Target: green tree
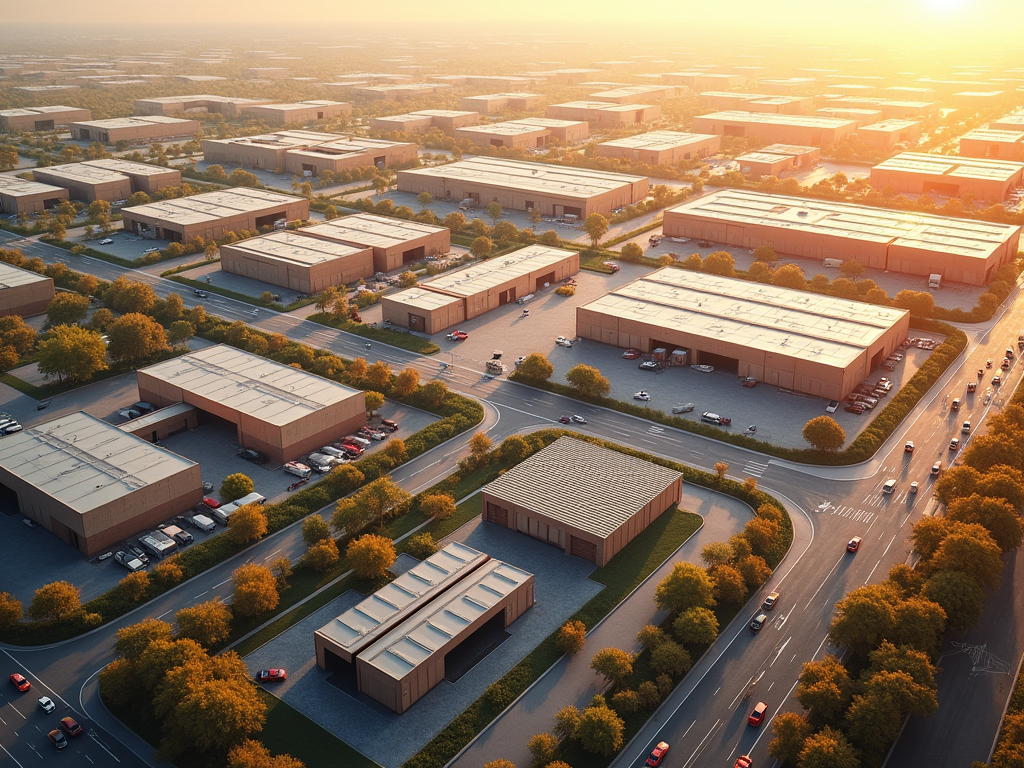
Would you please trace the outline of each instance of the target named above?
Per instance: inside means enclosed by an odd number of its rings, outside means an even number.
[[[803,748],[800,752],[798,760],[799,768],[860,768],[861,764],[856,752],[842,732],[826,727],[820,731],[806,737]]]
[[[417,195],[417,201],[420,205],[422,209],[426,209],[434,202],[434,198],[432,194],[428,192],[424,191]]]
[[[585,645],[586,635],[586,628],[582,621],[575,620],[568,621],[560,628],[556,637],[556,647],[558,651],[565,654],[574,655],[583,649]]]
[[[500,221],[492,228],[491,236],[493,240],[509,242],[514,242],[518,237],[520,233],[519,229],[511,222],[507,221]]]
[[[948,519],[965,523],[974,523],[982,525],[990,534],[1003,553],[1008,552],[1019,547],[1022,540],[1022,527],[1020,517],[1013,504],[1003,498],[986,497],[976,493],[964,498],[957,499],[948,505],[946,515]]]
[[[28,610],[28,614],[31,619],[39,621],[60,621],[69,618],[81,609],[80,592],[78,588],[66,581],[57,581],[36,589]]]
[[[826,654],[821,661],[805,663],[799,677],[795,695],[800,704],[809,711],[808,720],[815,725],[837,724],[849,705],[853,692],[853,684],[846,669],[834,655]]]
[[[15,626],[21,621],[23,612],[22,603],[9,593],[5,592],[0,592],[0,634],[4,634],[10,629]]]
[[[349,543],[346,554],[348,562],[358,576],[368,579],[375,579],[383,577],[395,560],[394,542],[389,538],[373,534],[366,534]]]
[[[365,379],[371,385],[381,390],[385,390],[390,385],[391,373],[390,367],[385,361],[378,361],[369,365],[366,370]]]
[[[106,346],[99,333],[76,326],[57,326],[48,334],[46,339],[39,344],[38,370],[46,376],[56,375],[60,381],[68,380],[74,382],[85,381],[93,377],[96,373],[107,369],[106,358]]]
[[[267,534],[268,528],[267,516],[259,504],[248,504],[239,508],[230,515],[227,520],[228,536],[232,541],[239,545],[245,545],[259,540]]]
[[[405,368],[396,375],[391,391],[393,397],[401,399],[413,394],[419,386],[419,374],[414,368]]]
[[[234,598],[233,605],[235,612],[242,616],[255,616],[274,609],[278,606],[279,596],[276,577],[267,566],[248,563],[236,569],[233,574],[234,584]]]
[[[411,536],[407,543],[406,550],[410,555],[422,561],[434,554],[440,549],[429,531]]]
[[[312,514],[303,520],[301,527],[303,540],[308,548],[330,537],[330,527],[328,522],[319,514]]]
[[[708,608],[714,605],[714,588],[712,580],[706,570],[695,565],[683,561],[675,563],[672,571],[658,584],[655,594],[655,602],[660,609],[682,613],[691,608]]]
[[[290,557],[282,556],[272,560],[270,567],[271,571],[275,578],[276,585],[279,593],[285,590],[288,586],[288,580],[293,573]]]
[[[603,396],[610,392],[610,381],[602,375],[597,368],[584,364],[578,364],[567,372],[566,379],[574,390],[580,395],[591,398]]]
[[[856,259],[843,261],[839,269],[840,273],[849,279],[855,280],[860,277],[864,270],[864,267]]]
[[[368,390],[364,392],[364,402],[366,410],[371,416],[377,411],[384,406],[386,400],[383,394],[372,390]]]
[[[783,712],[776,715],[772,721],[773,733],[774,737],[769,745],[768,750],[771,755],[783,763],[796,764],[800,753],[803,749],[805,740],[812,732],[812,728],[804,718],[794,712]]]
[[[205,648],[209,649],[226,640],[230,634],[230,626],[231,616],[230,609],[219,600],[216,599],[178,610],[175,614],[175,620],[178,626],[178,637],[188,638],[196,641]]]
[[[254,485],[252,479],[242,473],[234,473],[229,475],[223,480],[219,490],[220,497],[227,502],[232,502],[249,494],[254,491]]]
[[[650,651],[669,639],[668,635],[660,627],[650,624],[643,627],[637,634],[637,639],[645,651]]]
[[[304,559],[313,570],[319,572],[326,572],[331,570],[336,566],[340,559],[340,553],[336,541],[329,537],[316,543],[309,547]]]
[[[188,320],[178,320],[170,325],[167,336],[168,341],[175,345],[186,345],[189,340],[195,335],[195,327]]]
[[[577,738],[585,751],[606,756],[610,756],[621,748],[623,740],[624,722],[613,710],[606,706],[590,706],[583,710],[577,732]]]
[[[711,542],[703,547],[701,554],[702,559],[706,566],[711,567],[729,564],[734,558],[734,553],[731,546],[727,543],[723,542]]]
[[[0,145],[0,170],[7,171],[12,170],[17,167],[19,160],[17,149],[9,144]]]
[[[237,168],[232,171],[228,178],[228,183],[233,186],[237,186],[254,188],[258,188],[263,186],[256,175],[240,168]]]
[[[552,735],[548,733],[542,733],[532,736],[527,743],[527,747],[531,754],[532,758],[531,765],[535,768],[545,768],[558,756],[558,740]]]
[[[103,217],[109,217],[111,213],[111,206],[109,202],[105,200],[95,200],[89,204],[87,211],[89,219],[95,221],[100,219]]]
[[[549,379],[553,374],[554,370],[553,366],[548,360],[546,356],[541,353],[531,353],[518,365],[515,372],[517,377],[524,378],[533,381],[544,381]]]
[[[47,307],[46,313],[49,326],[77,324],[87,316],[89,305],[88,297],[76,293],[62,292],[56,294]]]
[[[965,631],[974,627],[979,623],[984,611],[985,592],[983,587],[971,574],[957,571],[937,571],[931,576],[925,585],[921,595],[940,605],[945,613],[950,627],[959,631]]]
[[[585,231],[590,239],[592,247],[596,248],[609,229],[609,222],[607,218],[601,214],[596,212],[588,215],[585,220],[583,227]]]
[[[114,321],[106,331],[109,340],[108,353],[113,360],[128,366],[134,366],[158,353],[170,350],[163,327],[150,317],[137,313],[128,313]]]
[[[680,641],[687,644],[711,644],[717,638],[719,630],[719,624],[716,616],[713,611],[703,607],[691,607],[681,613],[673,623],[673,629]]]
[[[485,236],[479,236],[472,241],[470,248],[470,250],[473,255],[481,258],[485,258],[491,255],[493,244],[491,240]]]
[[[156,304],[157,296],[150,285],[121,276],[116,279],[103,294],[103,301],[105,305],[117,312],[124,314],[134,313],[147,314]]]
[[[497,223],[498,219],[500,219],[503,213],[503,209],[500,203],[496,201],[491,201],[486,207],[486,213],[491,218],[493,223]]]
[[[432,493],[421,496],[420,503],[420,511],[435,520],[444,520],[448,519],[455,513],[456,509],[455,500],[450,494],[444,493]]]
[[[797,264],[785,264],[774,271],[771,276],[770,281],[772,285],[793,289],[802,290],[806,290],[806,282],[803,271]]]
[[[677,677],[688,672],[692,665],[692,660],[689,653],[679,644],[671,640],[667,640],[651,650],[651,665],[655,672],[661,674],[666,674],[672,677]]]
[[[828,451],[835,451],[840,449],[846,440],[846,434],[842,427],[831,417],[823,415],[810,419],[805,425],[802,432],[803,437],[815,450]]]
[[[627,243],[621,248],[620,255],[624,261],[635,263],[639,263],[644,258],[644,250],[639,244],[633,243]]]
[[[631,675],[633,670],[633,656],[619,648],[610,647],[601,650],[594,654],[590,665],[597,673],[602,675],[610,682],[614,684]]]
[[[336,530],[353,534],[375,520],[382,520],[394,514],[400,515],[407,511],[412,497],[399,486],[389,476],[372,481],[351,496],[339,500],[331,519],[331,525]]]
[[[404,289],[411,288],[417,284],[418,279],[415,273],[410,270],[406,270],[399,275],[399,286]]]
[[[504,440],[499,451],[501,459],[505,462],[511,464],[516,464],[522,461],[530,454],[531,450],[530,446],[522,436],[518,435],[511,435]]]

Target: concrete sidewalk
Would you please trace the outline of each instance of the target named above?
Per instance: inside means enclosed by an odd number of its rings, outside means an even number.
[[[700,549],[714,541],[724,541],[741,530],[751,515],[749,507],[731,497],[691,485],[684,485],[680,508],[700,514],[705,520],[703,527],[678,549],[625,600],[588,634],[585,650],[575,656],[564,656],[508,709],[485,729],[450,765],[462,768],[477,768],[494,759],[503,758],[519,765],[530,765],[531,757],[525,743],[532,735],[552,730],[554,713],[566,706],[574,705],[582,709],[604,686],[604,680],[589,668],[595,652],[607,647],[617,647],[631,652],[637,648],[636,634],[645,625],[662,621],[666,613],[655,608],[654,593],[657,585],[679,560],[700,564]]]

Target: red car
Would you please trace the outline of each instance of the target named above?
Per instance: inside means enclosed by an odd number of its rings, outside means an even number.
[[[758,702],[748,717],[748,724],[757,727],[763,723],[765,717],[767,706],[764,702]]]
[[[287,673],[285,669],[281,668],[262,670],[255,675],[255,680],[262,682],[276,682],[285,681],[287,678]]]
[[[638,359],[642,355],[641,351],[634,348],[630,348],[623,353],[621,357],[629,360]]]
[[[10,674],[10,682],[21,692],[28,691],[31,687],[31,683],[22,675],[18,673]]]
[[[214,499],[206,497],[207,498],[203,498],[203,503],[210,508],[213,509],[219,508],[222,504],[220,502]]]
[[[659,742],[652,751],[645,764],[646,766],[655,767],[660,765],[670,748],[669,744],[665,742]]]
[[[605,267],[610,269],[613,274],[619,272],[621,268],[619,265],[612,262],[604,262],[603,264]]]
[[[861,537],[857,536],[850,540],[847,546],[847,551],[853,553],[857,552],[862,541]]]
[[[76,737],[81,735],[84,731],[83,727],[72,717],[65,717],[60,720],[60,726],[69,736]]]
[[[752,768],[753,764],[752,760],[748,755],[743,755],[738,758],[735,763],[734,768]]]
[[[468,333],[457,330],[447,335],[447,339],[455,341],[462,341],[468,339]]]

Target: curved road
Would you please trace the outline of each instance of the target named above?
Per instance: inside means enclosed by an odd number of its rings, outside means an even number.
[[[503,380],[485,380],[480,373],[458,365],[442,373],[436,361],[375,342],[370,350],[362,339],[297,318],[262,310],[255,316],[248,305],[213,294],[201,302],[213,313],[342,354],[417,368],[423,377],[443,376],[451,388],[489,404],[485,427],[494,440],[542,424],[555,423],[564,412],[584,412],[589,433],[711,471],[716,461],[728,462],[732,478],[757,477],[759,486],[786,502],[799,534],[793,548],[763,592],[779,589],[782,597],[767,626],[755,637],[746,629],[749,614],[739,616],[616,761],[616,765],[636,764],[654,742],[665,739],[673,745],[664,765],[685,767],[710,764],[731,765],[737,754],[751,754],[757,766],[772,765],[767,749],[770,720],[759,729],[746,727],[746,715],[755,700],[767,701],[769,718],[782,709],[800,710],[791,696],[802,664],[830,650],[826,635],[835,602],[854,587],[882,580],[892,565],[909,560],[909,529],[920,516],[935,513],[929,469],[939,459],[946,466],[957,457],[947,446],[967,419],[976,433],[989,411],[1002,403],[1000,391],[986,404],[989,371],[977,395],[966,395],[966,384],[989,357],[998,361],[1024,325],[1024,309],[1015,305],[1016,289],[1001,314],[983,327],[968,327],[969,347],[870,462],[852,467],[831,468],[798,465],[671,428],[654,427],[640,418],[598,408]],[[896,749],[905,751],[900,766],[954,764],[987,759],[1015,668],[1024,648],[1024,622],[1016,615],[995,618],[992,610],[971,638],[979,645],[999,628],[1000,659],[1012,669],[986,687],[978,684],[975,674],[939,676],[940,700],[957,699],[963,690],[972,697],[972,727],[964,733],[963,719],[946,722],[944,707],[933,720],[912,724]],[[11,657],[74,703],[94,673],[110,660],[113,635],[119,627],[149,617],[164,617],[195,601],[228,596],[230,573],[240,560],[263,560],[283,553],[294,557],[304,551],[296,525],[264,540],[234,560],[201,575],[112,624],[49,649],[6,649]],[[19,241],[0,232],[0,244],[110,280],[124,273],[151,284],[159,295],[181,292],[187,306],[197,302],[182,286],[142,271],[124,269],[36,242]],[[400,468],[395,475],[409,491],[421,490],[452,469],[469,436],[464,435]],[[151,750],[87,700],[88,715],[141,755],[133,764],[150,761]],[[936,749],[935,728],[958,731],[958,738]],[[1018,381],[1020,365],[1014,365],[1002,390],[1007,398]],[[865,540],[856,556],[845,554],[845,543],[855,535]],[[947,409],[949,394],[963,400],[961,412],[952,415]],[[898,482],[895,494],[883,495],[881,486],[890,478]],[[903,453],[904,440],[916,443],[914,454]],[[908,494],[909,483],[920,481],[920,493]],[[749,703],[741,697],[752,683],[755,691]],[[1015,559],[1006,576],[1011,588]],[[111,750],[131,755],[114,742]],[[0,728],[0,745],[9,744]]]

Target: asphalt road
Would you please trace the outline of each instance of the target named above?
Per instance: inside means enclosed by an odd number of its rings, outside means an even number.
[[[987,404],[984,390],[993,371],[988,371],[977,395],[966,395],[966,385],[990,357],[998,361],[1024,325],[1024,307],[1014,306],[1016,291],[1001,314],[984,329],[968,328],[969,348],[871,461],[854,467],[830,468],[795,465],[746,450],[504,381],[485,379],[472,361],[460,361],[443,373],[436,361],[374,342],[369,350],[364,339],[263,309],[255,316],[248,305],[212,294],[201,302],[210,312],[345,355],[381,359],[395,367],[414,366],[424,379],[441,375],[453,389],[482,400],[488,407],[486,428],[494,440],[531,427],[553,423],[564,413],[584,413],[589,433],[709,470],[720,460],[729,463],[732,478],[757,477],[759,486],[784,501],[796,523],[797,537],[792,550],[764,591],[779,590],[782,596],[766,627],[755,636],[745,627],[751,615],[740,615],[614,764],[633,765],[660,739],[673,744],[665,766],[730,765],[738,754],[752,754],[755,765],[769,765],[770,718],[779,711],[800,709],[791,697],[802,664],[831,650],[825,637],[835,602],[852,588],[884,579],[891,565],[909,560],[909,529],[921,515],[934,513],[929,468],[938,459],[946,466],[957,456],[946,447],[967,419],[976,433],[990,410],[1001,405],[1000,392]],[[977,686],[977,673],[939,675],[940,700],[947,703],[971,696],[971,720],[951,719],[955,707],[947,706],[935,717],[910,724],[896,748],[901,766],[960,764],[987,758],[1024,644],[1024,618],[994,609],[971,635],[970,644],[999,643],[999,658],[1009,670],[997,685]],[[110,660],[113,635],[119,627],[150,617],[166,618],[179,608],[230,593],[230,572],[242,561],[261,561],[285,554],[296,558],[304,549],[297,525],[260,542],[235,559],[201,575],[111,625],[50,649],[8,649],[15,661],[23,663],[69,699],[89,704],[92,676]],[[124,273],[153,285],[159,295],[180,292],[187,306],[198,302],[186,288],[147,273],[125,269],[38,243],[6,243],[8,233],[0,233],[0,244],[110,280]],[[464,435],[402,467],[395,475],[408,491],[421,490],[452,469],[470,436]],[[91,704],[88,712],[112,734],[149,760],[144,744]],[[746,715],[758,700],[768,703],[768,717],[759,730],[746,725]],[[1008,398],[1019,377],[1020,364],[1013,367],[1002,390]],[[859,553],[847,555],[844,545],[853,536],[864,537]],[[948,412],[949,395],[960,397],[964,405],[956,415]],[[890,477],[899,483],[891,496],[880,491]],[[914,479],[922,485],[916,496],[907,492]],[[904,440],[916,443],[913,454],[904,453]],[[956,733],[956,739],[937,739],[937,733]],[[742,698],[752,684],[751,699]]]

